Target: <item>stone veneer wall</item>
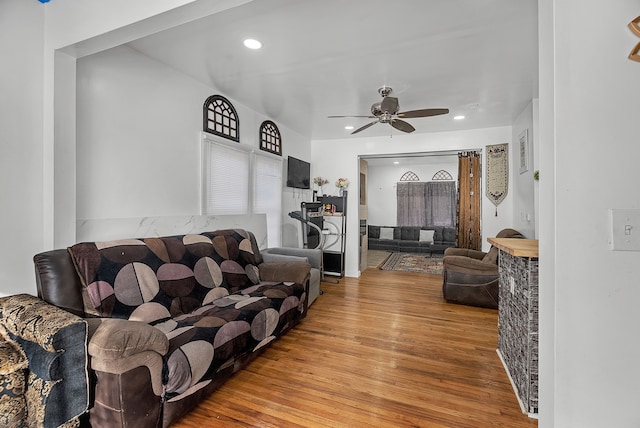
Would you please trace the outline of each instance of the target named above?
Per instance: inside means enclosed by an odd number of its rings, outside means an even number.
[[[532,413],[538,413],[538,312],[538,259],[532,258],[516,257],[500,250],[499,264],[500,272],[498,338],[498,349],[515,386],[517,393],[527,412]]]

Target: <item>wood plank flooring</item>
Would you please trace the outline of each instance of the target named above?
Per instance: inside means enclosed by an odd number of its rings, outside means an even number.
[[[496,353],[497,339],[497,311],[444,303],[442,299],[440,275],[398,272],[367,269],[359,279],[343,278],[339,284],[321,283],[324,292],[311,307],[305,320],[276,342],[246,368],[235,375],[205,401],[173,425],[177,428],[234,427],[537,427],[537,421],[522,414],[507,376]]]

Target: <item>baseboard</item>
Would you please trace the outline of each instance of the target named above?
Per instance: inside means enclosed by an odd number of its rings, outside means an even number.
[[[509,371],[501,353],[499,348],[495,350],[503,366],[511,384],[512,388],[520,406],[522,413],[527,414],[529,418],[538,419],[538,413],[532,413],[528,412],[526,407],[520,398],[517,388]]]

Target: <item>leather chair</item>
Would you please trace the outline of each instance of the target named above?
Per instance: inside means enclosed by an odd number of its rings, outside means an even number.
[[[459,248],[449,248],[445,250],[443,261],[443,296],[447,302],[481,307],[497,309],[499,296],[498,273],[498,249],[492,246],[488,253],[475,250]],[[497,234],[496,238],[525,238],[521,233],[513,229],[507,228]]]

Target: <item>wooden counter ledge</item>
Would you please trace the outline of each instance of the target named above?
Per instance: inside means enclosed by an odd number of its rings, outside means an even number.
[[[488,238],[488,242],[499,249],[517,257],[538,258],[538,240],[531,239],[509,238]]]

